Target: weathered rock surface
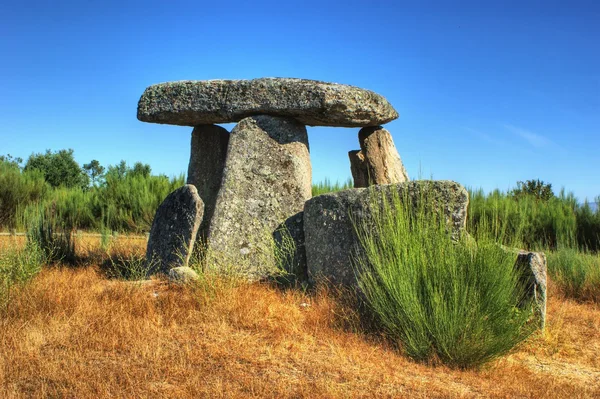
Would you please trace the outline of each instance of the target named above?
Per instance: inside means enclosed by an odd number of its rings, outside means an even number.
[[[350,151],[349,155],[354,183],[354,188],[365,187],[372,185],[391,184],[402,183],[409,180],[408,176],[394,143],[391,135],[387,130],[380,126],[368,127],[361,129],[359,133],[360,151]]]
[[[363,188],[369,186],[369,173],[363,152],[360,150],[353,150],[348,153],[350,164],[352,177],[353,175],[354,188]]]
[[[399,184],[345,190],[315,197],[306,202],[304,210],[304,225],[307,266],[309,280],[313,281],[324,278],[335,284],[339,284],[356,287],[357,283],[352,264],[352,256],[361,252],[353,223],[360,225],[371,220],[374,206],[381,207],[381,202],[372,199],[389,198],[396,191],[400,198],[405,198],[415,205],[424,198],[434,204],[435,208],[442,210],[456,238],[465,231],[468,201],[468,194],[464,187],[452,181],[413,181]]]
[[[148,274],[161,273],[166,273],[172,268],[187,265],[192,252],[197,232],[203,216],[204,204],[199,196],[195,186],[187,184],[169,194],[158,208],[151,228],[146,255],[147,266],[149,270]]]
[[[279,252],[278,256],[282,267],[289,275],[285,277],[288,282],[305,282],[308,278],[307,273],[305,243],[304,226],[304,212],[298,212],[287,219],[278,227],[273,236]]]
[[[176,267],[169,270],[168,275],[168,279],[172,282],[178,284],[188,284],[193,282],[199,280],[199,276],[192,268],[184,266]]]
[[[222,183],[209,229],[208,246],[211,255],[229,265],[235,265],[239,272],[253,279],[264,277],[270,273],[270,263],[273,259],[273,232],[291,216],[303,210],[304,202],[311,197],[311,169],[306,128],[293,119],[268,116],[245,117],[232,131],[229,142],[227,157]]]
[[[545,254],[541,252],[537,252],[519,251],[515,265],[520,272],[522,282],[526,288],[525,295],[527,300],[532,300],[534,307],[534,312],[539,321],[541,329],[545,327],[546,314],[546,305],[547,301],[546,297],[547,287],[547,263]]]
[[[352,86],[311,80],[287,78],[262,78],[251,80],[229,80],[183,81],[163,83],[148,87],[139,100],[137,116],[140,121],[158,123],[191,126],[235,122],[252,115],[268,115],[294,118],[304,125],[352,127],[374,126],[384,124],[397,118],[398,114],[388,101],[382,96],[371,91]]]
[[[203,238],[207,237],[209,225],[213,215],[216,200],[220,187],[227,153],[227,149],[230,133],[225,129],[216,125],[200,125],[195,127],[192,133],[191,144],[191,152],[188,170],[187,184],[192,184],[197,188],[198,193],[204,204],[204,216],[198,232],[198,236]]]

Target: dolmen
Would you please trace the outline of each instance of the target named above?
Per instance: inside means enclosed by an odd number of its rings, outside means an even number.
[[[323,278],[335,284],[358,287],[351,260],[358,243],[353,223],[362,223],[376,205],[368,199],[373,193],[383,196],[397,193],[415,201],[425,193],[444,214],[453,235],[460,236],[465,230],[469,195],[463,186],[451,181],[410,181],[390,133],[382,125],[398,118],[398,113],[384,97],[371,91],[348,85],[293,78],[261,78],[250,80],[177,81],[152,85],[145,90],[138,103],[137,116],[139,121],[192,127],[190,160],[186,185],[172,193],[158,209],[151,229],[146,256],[149,274],[160,273],[167,275],[174,269],[187,266],[195,245],[199,245],[206,264],[223,272],[240,274],[253,281],[272,276],[283,261],[285,268],[299,279],[314,282]],[[355,188],[312,198],[312,169],[310,160],[307,126],[359,127],[359,149],[348,153]],[[217,124],[237,123],[230,132]],[[519,264],[532,261],[519,257]],[[532,282],[540,276],[531,273]]]

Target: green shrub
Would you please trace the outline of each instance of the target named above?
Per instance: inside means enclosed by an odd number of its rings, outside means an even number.
[[[357,275],[367,303],[371,307],[382,327],[407,355],[418,360],[438,360],[448,365],[462,368],[478,366],[507,352],[531,333],[533,328],[526,323],[532,313],[528,310],[517,310],[523,291],[514,264],[514,256],[504,251],[492,240],[481,234],[476,244],[469,240],[454,242],[448,233],[442,217],[424,213],[425,203],[417,210],[409,209],[408,200],[396,197],[384,205],[382,212],[375,212],[372,223],[356,227],[363,253],[356,257]],[[521,309],[531,309],[529,305]]]
[[[486,195],[483,190],[471,191],[470,195],[468,228],[471,233],[476,234],[482,227],[495,225],[499,230],[504,232],[503,240],[507,241],[505,245],[519,236],[522,241],[523,249],[554,249],[560,246],[577,246],[577,235],[578,227],[577,212],[578,206],[575,198],[572,194],[566,195],[563,190],[559,196],[542,201],[532,195],[526,195],[514,197],[498,190]]]
[[[57,218],[53,208],[44,207],[40,205],[35,207],[28,207],[24,216],[25,224],[27,231],[27,244],[40,249],[44,254],[46,262],[62,262],[74,264],[77,258],[76,256],[75,241],[73,235],[73,225],[59,218]]]
[[[548,272],[561,291],[567,296],[579,300],[587,300],[600,302],[600,255],[579,252],[575,249],[563,248],[547,254],[548,268]]]
[[[43,174],[39,171],[21,172],[17,165],[13,163],[0,160],[0,227],[4,227],[12,230],[19,227],[19,215],[28,204],[39,202],[45,197],[48,191],[48,187],[44,180]]]
[[[3,308],[10,301],[11,293],[14,287],[26,283],[34,277],[41,269],[46,260],[44,252],[33,242],[28,242],[26,246],[20,249],[10,248],[0,251],[0,308]]]

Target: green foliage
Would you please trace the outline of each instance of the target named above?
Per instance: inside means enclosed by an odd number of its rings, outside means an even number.
[[[595,252],[600,251],[600,208],[598,208],[593,212],[588,202],[586,201],[583,206],[579,207],[576,213],[577,226],[576,237],[581,249]],[[600,197],[596,197],[596,203],[600,205]]]
[[[552,190],[552,186],[538,179],[536,180],[528,180],[524,182],[522,181],[517,182],[517,187],[510,192],[512,196],[518,199],[524,197],[532,197],[536,199],[536,200],[547,201],[554,197],[554,194]]]
[[[73,234],[73,226],[68,219],[57,218],[54,208],[46,208],[42,206],[27,207],[24,217],[27,230],[27,244],[40,249],[43,253],[46,262],[62,262],[74,264],[77,259]]]
[[[108,167],[104,175],[103,168],[95,159],[83,168],[94,182],[92,187],[85,186],[51,185],[45,182],[50,178],[45,175],[43,169],[49,164],[51,170],[60,169],[54,164],[71,163],[64,160],[72,160],[72,150],[63,150],[56,153],[48,152],[44,155],[32,156],[23,170],[19,169],[18,163],[11,156],[4,156],[0,162],[0,228],[17,229],[26,228],[24,215],[29,207],[36,209],[41,205],[47,215],[52,215],[52,220],[73,229],[124,231],[139,233],[149,231],[156,209],[168,194],[185,183],[183,176],[170,179],[165,176],[153,176],[149,165],[138,162],[131,168],[123,160],[117,165]],[[50,181],[54,178],[55,174],[51,174]]]
[[[12,229],[17,228],[19,215],[29,203],[37,203],[47,196],[48,191],[48,187],[41,172],[34,170],[35,171],[22,172],[14,162],[4,160],[0,160],[0,225]]]
[[[323,181],[312,185],[312,195],[315,196],[322,194],[339,191],[350,188],[353,188],[353,182],[352,178],[348,178],[344,183],[337,182],[333,183],[328,179],[326,177]]]
[[[41,269],[46,260],[44,252],[33,242],[28,242],[26,246],[20,249],[10,248],[0,251],[0,308],[4,308],[5,305],[9,303],[13,289],[17,286],[25,284],[35,276]]]
[[[100,183],[103,177],[105,169],[104,167],[100,165],[99,161],[94,159],[89,164],[84,164],[83,169],[87,174],[93,186],[94,185]]]
[[[527,321],[531,315],[530,306],[518,308],[523,292],[514,264],[515,258],[482,233],[476,244],[466,240],[455,243],[447,231],[443,216],[425,213],[426,204],[420,204],[419,210],[410,209],[409,200],[396,197],[384,205],[383,212],[375,212],[372,223],[356,227],[363,253],[355,258],[359,283],[368,304],[374,311],[382,327],[411,358],[424,361],[438,360],[451,366],[463,368],[478,366],[507,352],[530,334],[532,330]]]
[[[548,268],[548,272],[559,288],[566,296],[580,300],[586,300],[600,302],[600,255],[596,255],[580,252],[576,250],[567,248],[562,248],[555,252],[551,252],[547,254]]]
[[[563,192],[557,197],[553,197],[546,201],[540,201],[534,196],[523,196],[516,200],[513,196],[501,192],[497,190],[487,195],[481,190],[475,191],[470,190],[468,230],[475,234],[479,231],[481,226],[496,226],[498,230],[504,232],[504,239],[511,240],[515,237],[520,237],[522,241],[522,247],[529,250],[538,249],[556,248],[560,246],[577,246],[578,216],[579,209],[576,199],[572,194],[567,195]]]
[[[63,186],[69,188],[78,188],[83,189],[87,188],[89,184],[89,180],[88,176],[85,172],[77,163],[74,158],[72,149],[67,150],[61,150],[57,152],[53,152],[48,149],[45,154],[32,154],[29,158],[24,168],[24,171],[39,170],[43,175],[46,181],[50,186],[55,187]]]

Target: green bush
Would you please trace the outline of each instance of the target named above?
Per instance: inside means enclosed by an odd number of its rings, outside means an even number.
[[[504,233],[502,239],[512,241],[517,237],[521,237],[523,249],[554,249],[560,246],[577,246],[578,224],[577,214],[578,206],[576,199],[572,194],[566,195],[563,190],[559,196],[542,201],[532,195],[523,195],[516,198],[512,196],[497,190],[487,195],[481,190],[474,191],[470,190],[468,230],[475,235],[482,226],[484,231],[486,226],[495,226]]]
[[[600,302],[600,255],[596,255],[580,252],[574,249],[564,248],[547,254],[548,268],[548,272],[558,287],[567,296],[579,300]]]
[[[35,247],[42,251],[46,262],[62,262],[74,264],[77,258],[73,233],[73,225],[60,218],[57,218],[53,208],[46,208],[41,206],[27,208],[24,218],[27,231],[27,244]]]
[[[26,283],[34,277],[41,269],[46,260],[44,252],[33,242],[28,242],[26,246],[20,249],[12,248],[7,248],[0,252],[0,309],[3,309],[10,300],[11,294],[15,286],[21,285]]]
[[[18,223],[20,214],[27,205],[41,201],[48,194],[48,187],[41,172],[37,171],[27,172],[21,172],[17,164],[0,160],[0,227],[4,227],[10,229],[15,229],[19,227]]]
[[[469,240],[453,241],[440,215],[425,214],[426,205],[422,203],[418,210],[409,209],[408,200],[396,197],[384,205],[382,212],[375,212],[372,223],[356,227],[363,254],[356,257],[356,266],[359,283],[366,300],[383,328],[408,356],[421,361],[438,360],[451,366],[463,368],[478,366],[507,352],[531,333],[532,327],[526,323],[531,314],[530,306],[518,307],[523,291],[514,264],[514,256],[504,251],[492,240],[482,234],[476,244]]]

